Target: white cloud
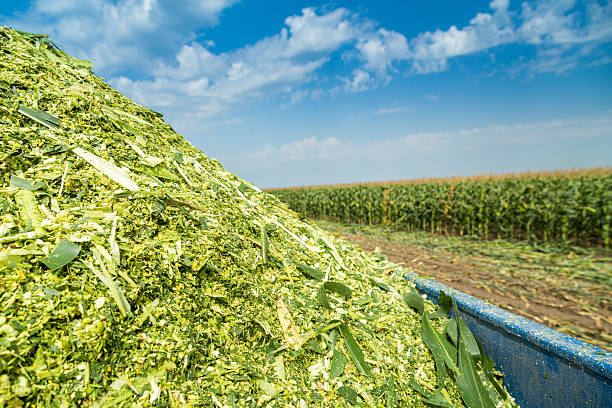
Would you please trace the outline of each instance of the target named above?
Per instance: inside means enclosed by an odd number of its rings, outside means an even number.
[[[595,1],[591,1],[579,6],[575,0],[543,0],[522,3],[520,13],[509,11],[509,0],[495,0],[490,3],[491,13],[479,13],[462,29],[454,25],[446,30],[426,31],[410,41],[410,55],[413,71],[418,74],[423,74],[444,71],[449,68],[448,59],[487,50],[500,45],[512,43],[537,46],[537,57],[524,63],[517,71],[546,72],[561,74],[573,69],[586,58],[594,55],[588,51],[595,51],[596,46],[612,41],[612,2],[602,5]]]
[[[158,107],[165,106],[169,111],[168,116],[171,121],[181,124],[180,128],[189,129],[184,123],[194,123],[219,114],[236,104],[282,95],[289,101],[280,106],[285,108],[309,97],[313,99],[320,98],[325,91],[319,87],[312,92],[308,89],[294,90],[300,86],[312,81],[317,70],[330,59],[332,54],[347,44],[353,42],[368,24],[358,21],[346,8],[319,14],[312,8],[302,9],[302,14],[289,17],[285,20],[287,27],[281,29],[279,34],[263,38],[253,44],[230,52],[215,54],[208,48],[196,42],[183,45],[177,55],[175,63],[159,63],[153,79],[134,80],[127,77],[111,78],[111,83],[136,100]],[[355,91],[367,86],[363,79],[370,76],[365,70],[353,85]],[[190,107],[190,118],[183,112],[186,105]]]
[[[315,136],[307,138],[289,143],[276,147],[268,144],[264,150],[260,152],[249,154],[250,157],[265,158],[272,156],[284,160],[301,160],[326,159],[340,155],[345,151],[345,147],[337,137],[331,137],[324,140],[320,140]]]
[[[550,48],[571,44],[593,43],[601,44],[612,40],[612,3],[590,0],[578,5],[576,0],[539,0],[522,3],[519,11],[509,11],[509,0],[492,0],[489,5],[491,11],[478,13],[463,28],[453,25],[445,30],[425,31],[409,41],[402,33],[376,27],[376,22],[361,17],[344,8],[323,12],[310,8],[304,8],[300,14],[287,17],[283,28],[278,35],[264,38],[252,45],[226,54],[215,55],[208,50],[215,44],[196,37],[196,33],[219,23],[220,13],[240,0],[180,0],[173,2],[161,0],[86,0],[78,1],[62,0],[50,1],[36,0],[26,12],[10,17],[2,17],[3,23],[34,31],[49,33],[59,44],[75,56],[92,59],[98,72],[107,77],[132,71],[151,77],[163,77],[170,73],[178,80],[197,72],[207,77],[210,83],[224,73],[228,80],[253,82],[253,69],[266,66],[248,64],[259,52],[268,63],[265,72],[272,72],[274,63],[291,69],[285,61],[297,58],[311,62],[318,60],[309,68],[322,66],[334,52],[345,49],[348,60],[347,74],[336,74],[344,83],[344,92],[360,92],[387,84],[395,71],[402,70],[402,61],[410,61],[414,73],[425,74],[449,69],[449,59],[481,51],[512,42],[536,45],[540,54],[536,61],[527,62],[535,67],[544,67],[534,72],[566,72],[583,58],[564,49],[556,68],[543,60],[551,54]],[[227,70],[227,63],[235,64],[232,71]],[[179,69],[171,61],[176,56]],[[357,67],[351,63],[356,60],[362,63]]]
[[[337,77],[344,83],[343,90],[348,93],[364,92],[387,84],[391,79],[391,73],[399,71],[394,66],[409,58],[409,50],[407,38],[400,33],[382,28],[374,30],[370,21],[361,25],[362,30],[356,38],[356,43],[353,50],[347,52],[342,56],[345,61],[358,60],[362,65],[352,70],[351,74]]]
[[[557,43],[572,42],[575,37],[574,28],[576,15],[574,13],[566,14],[575,5],[575,0],[557,0],[553,2],[547,1],[542,1],[534,6],[526,2],[522,3],[522,14],[523,22],[517,31],[518,33],[525,42],[536,44],[547,43]]]
[[[355,69],[352,73],[352,77],[348,78],[341,78],[344,83],[343,87],[344,91],[349,93],[362,92],[372,88],[376,86],[377,80],[366,71],[362,69]]]
[[[419,74],[446,70],[448,66],[447,62],[449,58],[481,51],[502,44],[511,42],[515,39],[513,26],[508,11],[508,0],[495,0],[490,3],[493,13],[478,13],[465,28],[460,29],[453,25],[446,31],[439,30],[422,33],[411,41],[411,56],[414,60],[413,67],[414,71]]]
[[[437,102],[440,99],[438,95],[434,94],[429,94],[425,95],[425,98],[433,102]]]
[[[404,60],[409,57],[408,43],[404,35],[393,31],[389,31],[382,28],[357,42],[356,48],[360,53],[362,58],[365,62],[364,68],[385,75],[392,67],[393,62]]]
[[[290,95],[290,99],[289,103],[291,104],[295,104],[303,100],[308,97],[309,93],[309,90],[299,90],[294,92]]]
[[[183,46],[177,57],[178,66],[162,65],[153,80],[134,80],[124,77],[111,79],[111,83],[119,89],[139,101],[156,106],[165,106],[171,110],[176,107],[177,112],[169,111],[169,116],[175,121],[180,120],[176,113],[183,111],[183,106],[197,107],[198,117],[203,120],[208,116],[213,116],[223,112],[235,103],[244,103],[270,95],[284,93],[288,85],[307,82],[310,75],[326,62],[326,57],[315,58],[303,61],[279,57],[284,54],[278,49],[284,47],[280,35],[262,40],[251,47],[231,53],[214,54],[197,43]]]
[[[537,56],[512,70],[511,74],[524,73],[544,73],[549,72],[561,75],[573,70],[580,64],[591,59],[596,59],[603,64],[607,64],[605,57],[606,52],[598,47],[612,40],[612,2],[607,2],[604,6],[592,1],[580,6],[573,0],[542,0],[534,4],[522,3],[521,10],[521,25],[516,29],[517,39],[520,43],[536,45]],[[591,63],[586,62],[587,67]]]
[[[291,92],[286,98],[288,101],[280,106],[280,109],[285,109],[292,105],[294,105],[310,97],[314,99],[312,92],[308,89],[302,89]]]
[[[359,92],[373,88],[389,80],[387,72],[391,67],[393,61],[407,51],[407,41],[401,34],[383,29],[374,31],[371,22],[360,20],[346,9],[338,9],[325,13],[319,13],[313,8],[304,8],[301,14],[288,17],[285,21],[286,27],[281,29],[279,34],[263,38],[255,43],[233,51],[215,54],[208,47],[196,42],[183,45],[177,54],[175,63],[158,63],[153,79],[134,80],[127,77],[110,78],[110,82],[119,89],[140,102],[165,109],[170,120],[175,123],[182,123],[178,128],[189,129],[188,124],[195,126],[198,122],[219,114],[236,104],[282,95],[286,102],[279,107],[284,108],[308,98],[316,99],[327,93],[335,92],[317,88],[311,91],[299,87],[314,80],[316,72],[331,58],[333,53],[356,43],[363,66],[353,70],[351,78],[339,78],[344,82],[343,91],[348,92]],[[190,106],[189,112],[185,114],[183,106]]]
[[[290,37],[287,45],[287,51],[290,56],[297,55],[301,53],[322,52],[334,51],[343,44],[350,42],[359,34],[361,30],[355,19],[348,10],[341,8],[335,10],[327,14],[317,15],[313,8],[306,8],[302,10],[302,15],[288,17],[285,22],[289,29],[289,33]],[[288,37],[286,30],[281,33],[281,37]]]
[[[594,67],[604,65],[612,64],[612,57],[605,55],[607,56],[604,56],[595,60],[588,64],[589,67]]]
[[[607,50],[601,46],[612,41],[612,2],[607,2],[604,6],[592,1],[585,4],[579,4],[574,0],[561,0],[557,1],[543,0],[533,4],[527,3],[522,4],[520,17],[521,23],[516,32],[518,43],[535,46],[536,50],[536,56],[530,59],[518,62],[509,71],[511,76],[532,76],[538,73],[553,73],[557,75],[564,75],[582,65],[587,66],[603,65],[612,63],[611,59],[607,58]]]
[[[373,115],[385,115],[404,112],[411,112],[413,109],[409,107],[389,107],[387,108],[381,108],[372,112]]]
[[[517,32],[523,41],[534,44],[567,44],[610,41],[612,37],[612,3],[601,5],[596,2],[590,2],[584,5],[585,9],[584,13],[577,9],[575,0],[544,0],[533,5],[526,2],[522,3],[521,17],[523,21]]]
[[[539,50],[538,49],[537,58],[529,62],[527,65],[519,66],[519,71],[531,71],[537,73],[553,73],[558,75],[562,75],[572,70],[577,67],[579,60],[579,55],[575,54],[569,55],[566,54],[572,51],[570,47],[564,46],[557,46],[559,47],[543,48]]]
[[[319,100],[324,94],[325,96],[325,92],[323,89],[319,88],[315,88],[310,91],[310,95],[312,100]]]
[[[366,116],[372,115],[379,116],[405,112],[412,112],[414,109],[408,106],[392,106],[388,107],[379,108],[374,110],[364,111],[359,113],[348,115],[347,117],[352,120]]]
[[[445,71],[448,69],[448,63],[447,59],[426,59],[424,60],[414,60],[412,67],[414,73],[419,74],[424,74],[435,73]]]

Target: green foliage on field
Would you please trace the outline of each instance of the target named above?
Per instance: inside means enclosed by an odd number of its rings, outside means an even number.
[[[550,177],[518,178],[453,182],[409,184],[367,185],[277,190],[272,192],[293,209],[310,218],[371,225],[382,224],[401,230],[423,230],[435,233],[476,236],[482,238],[527,239],[541,241],[559,241],[610,247],[612,214],[612,174],[575,177]]]

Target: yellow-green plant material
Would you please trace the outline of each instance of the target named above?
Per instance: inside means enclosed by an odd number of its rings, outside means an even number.
[[[443,302],[443,314],[427,300],[415,310],[401,296],[413,290],[400,267],[331,236],[299,218],[273,195],[267,194],[229,172],[187,142],[162,120],[162,116],[123,97],[91,72],[91,63],[66,56],[45,36],[1,28],[0,39],[0,407],[135,406],[183,407],[196,406],[232,407],[407,406],[515,406],[485,358],[471,356],[463,338],[450,338],[445,329],[450,302]],[[440,341],[451,355],[442,361],[437,346]]]

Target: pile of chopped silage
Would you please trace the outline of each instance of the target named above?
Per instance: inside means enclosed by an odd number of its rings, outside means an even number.
[[[219,162],[204,155],[164,122],[160,114],[137,105],[108,86],[90,71],[91,63],[69,57],[44,36],[3,28],[0,36],[0,407],[135,406],[289,407],[374,406],[508,407],[516,405],[501,385],[492,363],[463,323],[446,317],[453,300],[444,297],[440,309],[417,295],[399,267],[367,253],[308,224],[277,199],[223,169]]]

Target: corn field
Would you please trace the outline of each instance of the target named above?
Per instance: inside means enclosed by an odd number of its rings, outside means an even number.
[[[401,230],[425,230],[433,233],[476,236],[480,238],[497,238],[571,242],[586,245],[610,246],[612,214],[612,174],[587,176],[535,177],[520,177],[459,182],[433,182],[378,185],[374,184],[317,188],[298,188],[271,191],[293,209],[310,218],[358,224],[381,224]]]

